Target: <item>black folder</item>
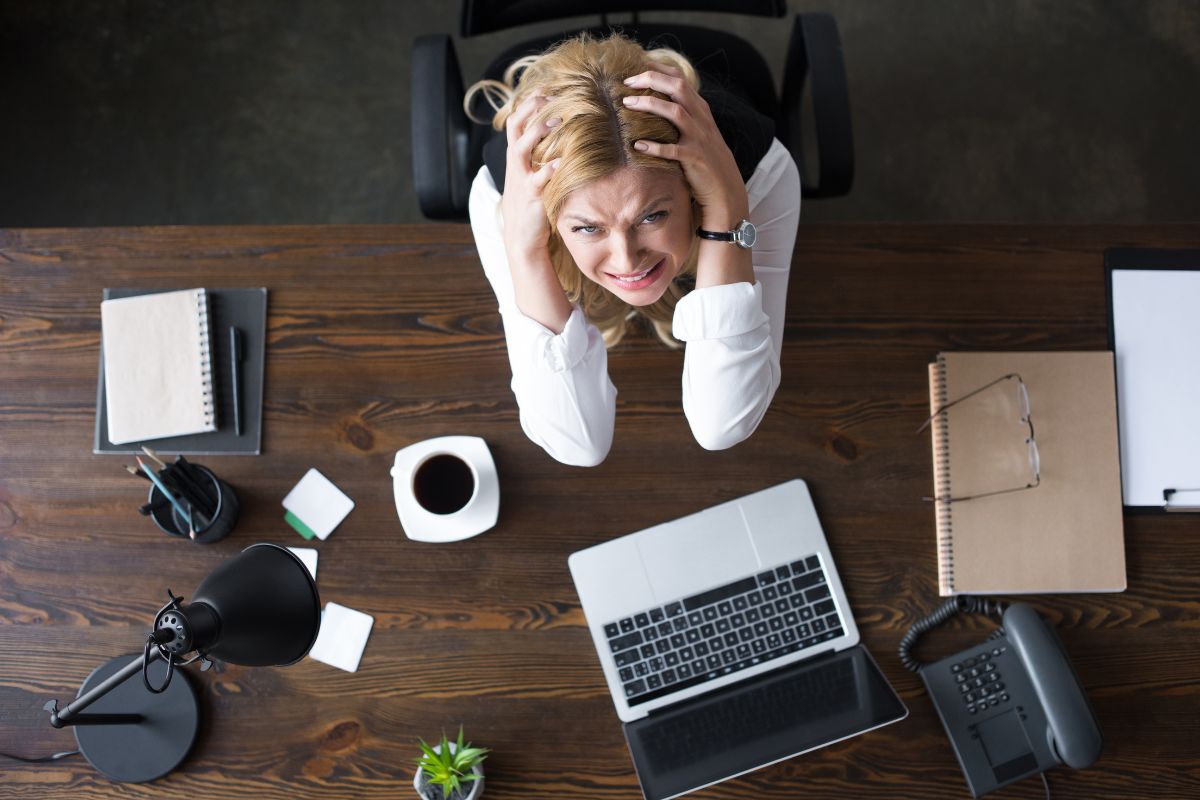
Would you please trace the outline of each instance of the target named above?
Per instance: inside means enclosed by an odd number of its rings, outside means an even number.
[[[218,288],[207,289],[210,305],[210,324],[214,370],[213,381],[217,412],[217,431],[114,445],[107,439],[107,412],[104,367],[103,342],[101,348],[93,452],[97,454],[110,453],[140,453],[142,443],[162,453],[193,455],[258,455],[261,451],[263,390],[264,386],[267,288]],[[229,326],[236,326],[242,331],[242,359],[239,384],[241,395],[242,434],[239,438],[235,431]],[[102,291],[104,300],[171,291],[176,289],[107,288]]]

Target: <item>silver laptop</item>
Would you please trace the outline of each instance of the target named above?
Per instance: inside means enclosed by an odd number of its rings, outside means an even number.
[[[793,481],[571,554],[568,562],[616,709],[623,725],[642,789],[648,800],[665,800],[905,718],[907,710],[859,641],[859,634],[805,482]]]

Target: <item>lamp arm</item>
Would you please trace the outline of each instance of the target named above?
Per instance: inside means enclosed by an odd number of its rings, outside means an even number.
[[[145,666],[163,657],[158,647],[151,647],[148,652],[135,659],[91,690],[77,698],[60,712],[57,706],[57,700],[50,700],[45,705],[45,710],[50,711],[50,724],[57,729],[70,725],[115,724],[135,724],[144,720],[141,714],[83,714],[79,713],[134,675],[138,674]]]

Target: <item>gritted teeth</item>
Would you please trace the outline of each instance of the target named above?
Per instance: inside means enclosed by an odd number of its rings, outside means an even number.
[[[618,280],[624,282],[635,282],[643,278],[651,272],[658,265],[657,261],[656,263],[642,272],[627,276],[612,275]]]

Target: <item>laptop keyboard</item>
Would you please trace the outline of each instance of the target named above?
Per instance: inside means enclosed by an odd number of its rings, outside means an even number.
[[[606,624],[604,630],[629,705],[633,706],[781,657],[842,635],[844,631],[818,556],[814,555]]]

